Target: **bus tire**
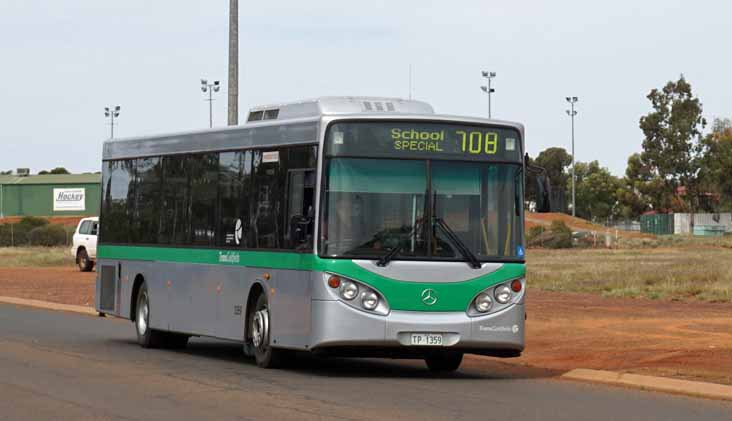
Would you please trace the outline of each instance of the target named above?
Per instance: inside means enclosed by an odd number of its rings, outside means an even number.
[[[77,253],[77,263],[79,268],[81,272],[90,272],[93,267],[93,260],[89,259],[88,254],[85,249],[80,249]]]
[[[249,338],[251,339],[256,363],[260,368],[277,368],[282,366],[284,362],[285,351],[271,346],[270,323],[269,308],[267,298],[265,294],[261,293],[258,297],[250,315]]]
[[[463,357],[463,353],[459,352],[451,352],[443,352],[431,353],[425,356],[425,362],[428,368],[431,372],[440,373],[453,372],[457,370],[461,364]]]
[[[161,346],[164,342],[165,337],[165,332],[159,331],[151,328],[149,324],[150,308],[151,309],[147,287],[145,282],[143,282],[138,293],[137,299],[135,323],[135,328],[137,335],[138,344],[144,348],[156,348]]]

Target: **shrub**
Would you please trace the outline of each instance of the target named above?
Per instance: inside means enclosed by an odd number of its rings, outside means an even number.
[[[25,216],[27,217],[23,217],[17,225],[19,225],[25,228],[29,231],[35,228],[47,225],[49,224],[49,221],[43,218],[30,216]]]
[[[13,224],[2,224],[0,227],[0,246],[11,246],[28,245],[28,232],[32,229],[29,225]]]
[[[532,227],[528,230],[527,237],[527,242],[531,243],[531,242],[545,232],[545,228],[542,226],[538,225]]]
[[[572,248],[572,230],[562,221],[556,220],[551,223],[550,230],[551,236],[544,241],[544,246],[548,248],[560,249],[561,248]]]
[[[63,226],[54,224],[55,225],[42,225],[31,230],[28,234],[29,243],[35,246],[59,246],[67,244],[67,233]]]

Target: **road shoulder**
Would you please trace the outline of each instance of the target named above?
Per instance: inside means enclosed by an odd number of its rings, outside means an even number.
[[[732,401],[732,386],[709,383],[634,374],[577,368],[561,375],[560,379],[590,382],[618,386],[623,386],[652,391],[721,400],[727,400]]]

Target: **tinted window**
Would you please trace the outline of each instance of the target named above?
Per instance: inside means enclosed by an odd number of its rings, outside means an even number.
[[[190,201],[191,206],[190,217],[190,244],[199,245],[214,245],[216,230],[216,210],[218,191],[219,176],[218,172],[219,158],[218,154],[202,154],[188,157],[187,162],[188,183],[190,187]]]
[[[312,213],[314,205],[316,146],[294,148],[169,156],[107,162],[103,176],[103,241],[113,243],[219,246],[253,249],[306,249],[302,237],[295,241],[292,232],[304,233],[304,238],[312,234]]]
[[[285,182],[281,182],[282,174],[281,154],[278,150],[253,151],[253,169],[254,185],[253,198],[255,202],[251,219],[251,225],[254,232],[254,248],[274,249],[279,247],[283,229],[279,216],[283,205],[282,200],[284,196],[282,190]]]
[[[102,213],[105,221],[102,236],[105,242],[114,243],[126,243],[130,241],[130,223],[133,218],[133,203],[131,199],[134,191],[135,160],[106,161],[103,171],[103,181],[102,185],[103,195],[103,202]]]
[[[156,244],[162,227],[162,220],[164,213],[160,211],[162,184],[162,165],[159,157],[138,159],[136,163],[136,178],[134,200],[134,222],[131,232],[133,242],[147,244]],[[102,225],[103,230],[107,222],[103,220]]]
[[[252,179],[251,175],[252,163],[252,151],[243,151],[241,152],[233,152],[221,153],[219,161],[219,184],[220,234],[216,244],[223,246],[250,248],[255,244],[250,219],[252,202],[251,198],[252,190]]]

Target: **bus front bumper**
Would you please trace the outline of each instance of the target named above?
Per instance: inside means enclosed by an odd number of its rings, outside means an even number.
[[[350,354],[363,350],[366,354],[370,350],[380,350],[387,354],[398,357],[402,354],[407,356],[437,349],[503,357],[519,356],[524,347],[525,312],[523,303],[515,304],[498,312],[478,317],[470,317],[464,312],[429,312],[391,311],[386,317],[360,311],[338,301],[312,301],[312,313],[311,350],[328,351],[348,350]],[[412,335],[421,333],[437,334],[442,336],[442,346],[413,346]]]

